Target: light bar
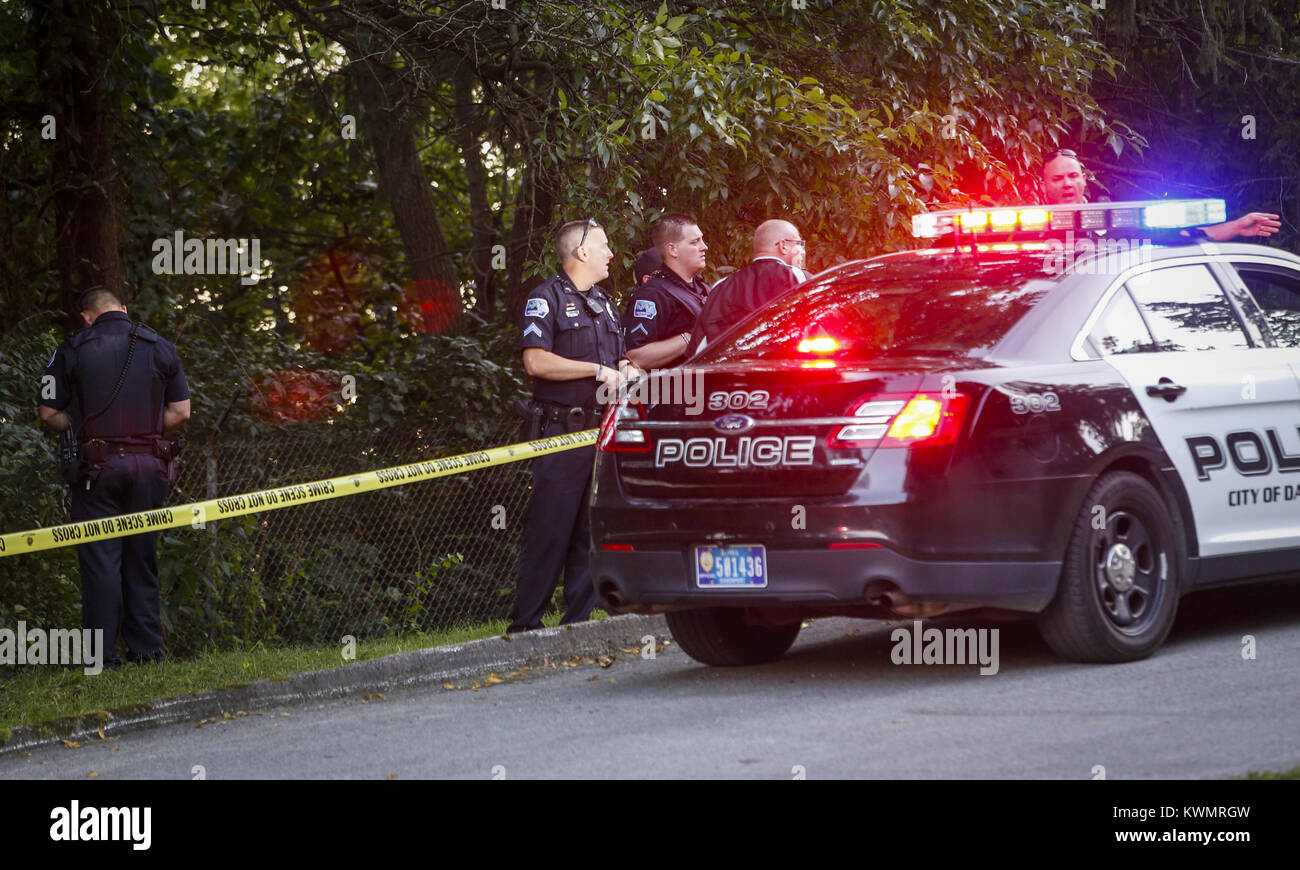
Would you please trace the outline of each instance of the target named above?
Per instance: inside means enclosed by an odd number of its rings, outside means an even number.
[[[814,338],[804,338],[799,342],[798,349],[799,353],[828,353],[833,352],[838,349],[838,344],[834,338],[827,336],[819,336]]]
[[[1076,230],[1093,230],[1178,229],[1226,222],[1226,205],[1223,199],[1200,199],[1087,203],[1024,207],[988,207],[937,211],[913,216],[913,236],[919,238],[936,238],[958,232],[974,234]]]

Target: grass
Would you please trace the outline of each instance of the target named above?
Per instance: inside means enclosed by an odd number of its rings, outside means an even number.
[[[1300,766],[1298,766],[1286,771],[1251,771],[1245,774],[1241,779],[1250,780],[1300,780]]]
[[[22,725],[37,727],[51,734],[69,733],[87,725],[109,721],[108,711],[135,708],[157,699],[243,686],[261,679],[280,678],[346,664],[339,645],[304,647],[267,647],[259,643],[242,649],[204,653],[197,658],[154,665],[124,665],[122,669],[88,676],[78,667],[19,667],[0,686],[0,747],[10,740],[9,729]],[[461,626],[434,633],[417,633],[356,643],[356,661],[504,634],[508,621],[497,621]],[[547,627],[557,625],[562,615],[555,613],[543,619]],[[592,618],[604,617],[603,611],[596,611]]]

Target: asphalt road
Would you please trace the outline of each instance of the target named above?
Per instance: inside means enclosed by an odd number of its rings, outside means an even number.
[[[216,722],[172,726],[70,749],[58,745],[0,759],[0,778],[132,778],[193,779],[198,765],[207,779],[298,778],[796,778],[1094,778],[1102,765],[1106,778],[1216,778],[1300,766],[1300,581],[1204,593],[1183,600],[1175,629],[1166,645],[1150,660],[1118,666],[1085,666],[1057,660],[1027,622],[960,622],[950,624],[999,630],[999,673],[980,677],[977,666],[893,665],[889,630],[900,625],[838,619],[817,621],[804,630],[788,657],[775,665],[738,669],[704,668],[670,644],[651,661],[629,654],[604,669],[594,662],[537,671],[477,690],[438,688],[268,711]],[[1242,658],[1244,635],[1254,636],[1257,658]]]

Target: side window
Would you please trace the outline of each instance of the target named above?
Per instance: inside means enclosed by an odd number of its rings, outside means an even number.
[[[1154,270],[1127,284],[1159,349],[1163,351],[1194,351],[1244,349],[1250,347],[1249,340],[1217,281],[1204,265],[1189,265]]]
[[[1095,347],[1103,355],[1113,355],[1156,351],[1157,347],[1133,300],[1125,288],[1120,288],[1106,308],[1089,337]]]
[[[1269,327],[1280,347],[1295,348],[1300,347],[1300,274],[1291,276],[1270,270],[1254,270],[1238,265],[1237,270],[1243,282],[1249,290],[1262,310]]]

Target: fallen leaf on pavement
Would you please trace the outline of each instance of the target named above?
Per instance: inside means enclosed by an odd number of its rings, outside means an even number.
[[[74,741],[66,739],[63,739],[62,742],[65,747],[69,749],[76,749],[80,747],[80,744]]]

